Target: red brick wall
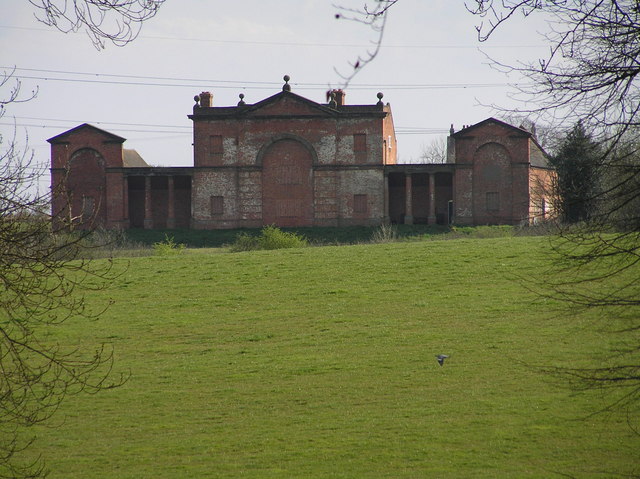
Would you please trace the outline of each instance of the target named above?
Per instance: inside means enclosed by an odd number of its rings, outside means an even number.
[[[300,142],[290,139],[284,139],[271,144],[262,157],[262,219],[264,224],[273,224],[286,227],[313,226],[314,213],[313,196],[313,172],[312,168],[313,158],[312,153]]]
[[[556,215],[553,192],[553,183],[555,175],[554,171],[550,169],[532,167],[530,170],[530,179],[529,183],[530,197],[529,215],[532,223],[536,223],[554,218]]]
[[[384,124],[381,116],[351,116],[329,115],[290,95],[284,95],[248,115],[232,118],[194,117],[194,164],[197,168],[194,172],[193,205],[194,228],[211,228],[253,227],[274,222],[280,226],[307,225],[337,226],[343,224],[378,224],[384,219],[384,191],[382,166],[385,161],[395,161],[395,137],[392,124]],[[276,157],[283,158],[289,168],[293,168],[293,158],[307,166],[304,187],[283,187],[278,178]],[[224,211],[222,215],[210,215],[209,206],[211,196],[224,196]],[[364,218],[361,211],[354,213],[353,203],[355,194],[367,194],[367,212]],[[285,196],[290,196],[291,210],[286,217],[280,217],[276,210],[284,208]],[[354,135],[363,135],[364,151],[354,152]],[[394,142],[389,152],[384,150],[383,128]],[[365,174],[358,174],[348,168],[365,167]],[[221,139],[212,141],[213,136]]]
[[[457,168],[454,179],[456,222],[462,224],[517,224],[528,220],[529,212],[529,170],[530,154],[529,147],[531,140],[528,133],[493,120],[489,120],[459,132],[454,136]],[[489,210],[486,206],[493,204],[488,195],[497,196],[498,208]]]
[[[473,163],[473,218],[475,224],[503,224],[512,222],[513,205],[512,200],[512,160],[505,147],[495,142],[483,144],[474,154]],[[488,195],[495,195],[494,209],[490,208]]]
[[[397,143],[394,126],[393,119],[391,112],[391,107],[387,105],[384,108],[387,114],[383,121],[383,146],[384,150],[383,154],[384,164],[397,164]]]
[[[110,228],[128,226],[124,194],[124,179],[121,173],[106,171],[110,168],[121,168],[123,163],[122,139],[87,125],[70,131],[51,140],[52,189],[63,189],[67,194],[58,194],[53,197],[52,211],[55,216],[67,206],[67,198],[70,198],[71,216],[77,219],[78,227],[99,226]],[[95,205],[95,217],[93,226],[81,219],[86,198],[91,198]]]

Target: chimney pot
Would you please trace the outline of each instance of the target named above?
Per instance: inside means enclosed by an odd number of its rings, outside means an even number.
[[[338,107],[341,106],[345,105],[345,101],[346,93],[341,89],[335,89],[333,91],[336,103]]]
[[[199,95],[200,97],[200,106],[203,107],[212,107],[212,103],[213,95],[209,92],[203,92]]]

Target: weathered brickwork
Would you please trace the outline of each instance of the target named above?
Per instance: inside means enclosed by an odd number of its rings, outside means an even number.
[[[190,118],[193,122],[193,167],[149,167],[133,150],[123,150],[124,138],[85,124],[51,138],[52,186],[60,185],[62,194],[55,194],[53,212],[67,211],[82,227],[96,224],[109,228],[182,228],[213,229],[252,227],[273,224],[284,227],[374,225],[389,221],[399,223],[517,224],[551,216],[554,209],[548,199],[553,173],[546,164],[546,156],[530,133],[492,118],[449,135],[447,164],[397,164],[397,145],[391,109],[379,93],[377,103],[366,105],[347,105],[344,92],[334,89],[327,103],[317,103],[291,92],[287,82],[282,91],[255,104],[245,104],[243,95],[237,106],[215,106],[211,92],[198,95]]]
[[[536,191],[536,201],[541,204],[543,191],[550,192],[551,171],[546,164],[546,156],[529,132],[494,119],[489,119],[452,134],[455,145],[455,188],[456,222],[467,224],[519,224],[531,222],[534,217],[532,213],[540,209],[533,206],[532,195],[532,178],[537,178],[536,182],[541,183]]]
[[[235,107],[215,107],[207,94],[201,94],[190,116],[194,124],[194,163],[195,167],[193,195],[193,228],[221,228],[259,226],[265,224],[284,226],[337,226],[345,224],[378,224],[384,221],[384,183],[383,168],[385,163],[395,163],[396,141],[389,107],[380,101],[373,105],[346,105],[342,95],[341,104],[318,104],[285,90],[254,105],[240,104]],[[216,218],[207,218],[202,209],[213,195],[224,197],[225,212]],[[354,211],[354,197],[359,207]],[[223,175],[221,167],[228,168]]]
[[[54,195],[52,207],[53,213],[75,218],[80,225],[96,224],[108,228],[126,227],[122,220],[121,199],[123,195],[123,188],[121,179],[114,170],[122,167],[123,162],[122,143],[126,140],[117,136],[89,126],[82,125],[51,140],[51,184]]]

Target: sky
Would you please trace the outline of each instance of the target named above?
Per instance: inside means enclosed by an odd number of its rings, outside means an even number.
[[[281,91],[284,74],[291,77],[292,92],[324,104],[327,89],[343,87],[341,75],[351,72],[353,62],[372,48],[377,34],[361,23],[336,19],[337,5],[360,9],[366,0],[283,0],[263,1],[167,0],[156,16],[143,24],[137,39],[122,48],[109,43],[102,51],[95,48],[85,32],[62,33],[37,21],[35,8],[24,0],[0,1],[0,72],[12,72],[20,80],[23,97],[36,90],[36,97],[27,102],[10,104],[0,122],[0,133],[8,139],[15,128],[18,142],[33,151],[36,162],[48,166],[50,155],[48,139],[85,122],[126,138],[125,148],[136,149],[149,164],[161,166],[189,166],[193,164],[191,122],[186,116],[192,112],[193,96],[205,90],[213,93],[214,106],[236,105],[241,92],[247,103],[255,103]],[[398,138],[400,163],[417,162],[425,146],[446,135],[452,123],[456,130],[499,114],[490,106],[519,107],[511,97],[520,78],[506,75],[491,66],[491,58],[507,63],[536,61],[549,51],[538,32],[544,25],[535,19],[515,19],[504,25],[486,43],[478,43],[475,27],[481,20],[466,11],[463,0],[400,0],[390,12],[378,57],[359,72],[345,90],[347,104],[374,104],[380,91],[391,105]],[[5,99],[9,90],[5,84],[0,93]]]

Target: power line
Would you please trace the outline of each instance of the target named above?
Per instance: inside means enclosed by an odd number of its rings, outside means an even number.
[[[115,128],[109,130],[112,132],[118,132],[141,133],[163,134],[182,135],[191,135],[191,131],[182,131],[160,130],[138,129],[131,129]],[[68,128],[68,126],[62,126],[41,124],[25,123],[12,123],[0,122],[0,125],[5,126],[26,127],[31,128],[54,129],[60,130],[61,129]]]
[[[145,39],[213,43],[227,45],[231,44],[240,45],[281,46],[337,48],[370,48],[372,43],[351,43],[304,42],[270,41],[238,40],[225,40],[205,38],[196,38],[172,36],[140,35],[137,38],[141,40]],[[411,44],[391,44],[383,43],[380,48],[397,49],[503,49],[539,48],[543,45],[462,45]],[[30,27],[21,27],[5,25],[0,25],[0,28],[9,29],[48,32],[54,31],[50,29]]]
[[[42,69],[0,66],[0,69],[22,71],[45,73],[49,73],[65,75],[73,75],[112,78],[123,78],[149,80],[157,80],[181,82],[189,81],[190,82],[203,82],[226,83],[237,85],[238,83],[247,84],[265,85],[266,86],[281,85],[283,82],[265,81],[244,81],[240,82],[233,80],[209,79],[201,79],[170,77],[147,76],[135,75],[88,72],[58,70]],[[321,86],[324,84],[312,83],[304,84],[307,85],[316,85]]]
[[[9,69],[17,71],[23,71],[97,77],[98,79],[20,75],[19,79],[25,79],[79,83],[105,84],[135,86],[153,86],[191,88],[201,88],[205,87],[222,89],[261,90],[270,89],[281,84],[281,82],[269,82],[192,79],[106,74],[82,72],[66,72],[51,70],[43,70],[1,66],[0,69]],[[513,86],[513,84],[505,83],[444,83],[422,84],[350,84],[350,90],[362,90],[376,88],[390,90],[422,90],[447,89],[489,88]],[[303,90],[307,89],[328,88],[327,84],[296,82],[290,82],[297,88]],[[154,82],[144,81],[131,81],[107,80],[99,79],[100,77],[137,79],[146,80],[159,80]],[[159,81],[181,82],[181,84],[157,82]],[[182,82],[193,82],[198,84],[186,84]]]
[[[12,117],[18,120],[25,120],[48,121],[58,122],[77,123],[84,123],[109,125],[130,126],[164,128],[180,128],[192,130],[192,125],[170,125],[156,124],[134,123],[115,122],[97,121],[77,120],[54,118],[28,117]]]
[[[66,119],[61,119],[30,117],[14,117],[15,120],[25,120],[48,121],[60,123],[72,123],[76,124],[89,123],[95,125],[113,125],[117,127],[109,130],[113,132],[146,133],[155,134],[170,134],[180,136],[190,135],[192,132],[192,126],[131,123],[110,122],[98,121],[82,121]],[[395,129],[397,135],[417,135],[446,134],[449,130],[445,128],[433,128],[405,127],[399,126]],[[26,127],[61,130],[69,126],[64,126],[49,124],[39,124],[18,122],[14,123],[0,122],[0,125],[7,126]],[[146,129],[117,128],[131,126],[155,128],[162,128],[162,130]],[[184,131],[171,131],[170,128],[179,128]]]

